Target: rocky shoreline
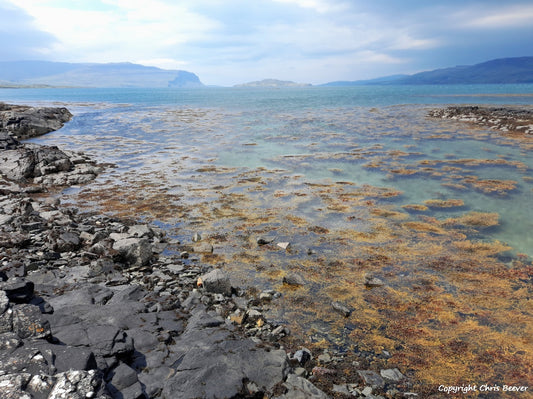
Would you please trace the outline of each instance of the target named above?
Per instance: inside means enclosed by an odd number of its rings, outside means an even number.
[[[102,168],[84,154],[64,152],[57,148],[20,143],[15,137],[27,137],[28,126],[20,122],[0,134],[0,388],[4,398],[121,398],[126,399],[149,398],[355,398],[413,397],[417,394],[406,392],[409,381],[398,369],[371,370],[351,363],[355,377],[349,381],[337,373],[345,364],[326,353],[319,355],[300,345],[285,344],[290,332],[284,325],[272,325],[263,315],[271,301],[283,300],[278,292],[236,288],[224,271],[201,263],[196,253],[209,250],[198,234],[185,244],[176,243],[154,226],[97,214],[81,213],[53,198],[36,199],[31,194],[74,184],[84,184],[95,178]],[[171,243],[181,251],[170,253],[165,249]],[[347,312],[340,303],[338,312]]]
[[[429,115],[437,118],[457,120],[491,128],[503,132],[520,133],[526,135],[533,135],[533,109],[524,107],[500,107],[478,106],[451,106],[443,108],[430,110]]]

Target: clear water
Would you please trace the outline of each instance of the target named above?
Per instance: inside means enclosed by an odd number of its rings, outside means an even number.
[[[310,182],[329,180],[392,187],[403,191],[402,202],[416,204],[429,199],[457,198],[464,200],[466,206],[459,210],[499,212],[501,226],[492,232],[493,238],[506,242],[518,252],[533,255],[532,183],[530,179],[533,160],[528,150],[489,131],[484,137],[463,134],[470,128],[461,123],[428,119],[426,115],[430,107],[461,103],[488,104],[533,104],[533,85],[449,85],[443,86],[370,86],[335,88],[306,88],[289,90],[212,88],[190,90],[158,89],[1,89],[0,98],[6,102],[68,106],[76,117],[60,131],[34,141],[46,143],[55,143],[95,154],[100,160],[115,163],[123,173],[152,170],[164,171],[178,158],[187,157],[180,165],[182,171],[190,167],[189,173],[205,163],[219,167],[283,169],[287,174],[297,175]],[[499,166],[450,164],[440,163],[435,168],[454,166],[463,170],[438,176],[421,173],[405,177],[391,172],[397,166],[417,168],[421,160],[456,161],[461,159],[506,160],[508,164]],[[479,179],[514,180],[517,187],[501,196],[468,187],[464,190],[447,187],[445,183],[458,183],[453,175],[475,175]],[[170,183],[186,185],[183,178],[173,178],[170,172],[165,177]],[[369,161],[379,161],[383,167],[368,168]],[[450,211],[440,212],[436,210],[435,217],[450,216]],[[392,159],[390,155],[394,150],[406,153]],[[522,168],[510,166],[515,160],[524,164]]]
[[[457,121],[428,118],[428,110],[448,104],[533,105],[533,85],[480,85],[472,86],[384,86],[277,90],[251,89],[148,90],[128,89],[0,89],[1,101],[31,104],[67,106],[76,116],[60,130],[32,141],[91,153],[97,160],[114,164],[87,186],[64,189],[63,200],[90,209],[95,207],[121,215],[154,221],[183,243],[190,244],[195,231],[215,246],[214,254],[204,256],[202,260],[226,267],[245,286],[276,289],[283,293],[283,300],[273,302],[266,316],[272,323],[287,324],[299,342],[342,351],[348,355],[363,351],[378,355],[386,349],[393,357],[373,368],[398,368],[419,382],[414,391],[434,393],[439,385],[490,384],[528,385],[533,365],[533,316],[531,309],[533,238],[533,173],[532,140],[516,140],[494,131]],[[282,277],[293,270],[305,276],[306,286],[294,290],[281,284]],[[291,242],[287,251],[275,246],[257,246],[256,237],[275,234],[277,242]],[[355,310],[348,319],[331,310],[331,301],[341,301]],[[430,200],[453,200],[461,206],[423,208]],[[368,290],[364,283],[367,275],[380,277],[386,285]],[[464,221],[476,214],[474,224]],[[352,368],[349,356],[345,370]]]

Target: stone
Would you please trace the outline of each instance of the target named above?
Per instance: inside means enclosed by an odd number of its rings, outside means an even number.
[[[128,228],[128,234],[132,237],[138,237],[140,238],[145,237],[149,238],[153,237],[154,234],[152,230],[149,226],[145,225],[135,225]]]
[[[9,303],[9,299],[5,291],[1,290],[0,291],[0,315],[1,315],[8,309]]]
[[[352,309],[345,305],[340,302],[335,301],[331,304],[334,310],[345,317],[349,317],[351,315],[352,311]]]
[[[283,385],[289,390],[283,395],[279,398],[288,399],[328,399],[328,396],[322,391],[316,387],[308,380],[304,378],[297,376],[290,373]]]
[[[232,289],[230,279],[227,273],[220,269],[215,269],[200,277],[204,288],[206,291],[214,293],[220,293],[231,297]]]
[[[258,237],[256,241],[258,245],[262,246],[265,245],[272,243],[274,240],[274,238],[272,237]]]
[[[0,290],[4,291],[9,300],[14,303],[28,303],[33,296],[34,292],[34,282],[28,281],[18,278],[12,278],[4,282],[0,282]]]
[[[281,243],[277,243],[277,246],[285,250],[289,247],[290,243],[288,242],[279,242]]]
[[[396,383],[402,381],[406,377],[396,368],[392,369],[385,369],[380,371],[380,375],[387,381],[389,382]]]
[[[193,251],[196,253],[212,253],[213,251],[213,247],[211,244],[207,243],[201,243],[193,246]]]
[[[385,382],[381,376],[374,371],[370,370],[356,370],[359,375],[363,380],[365,384],[375,388],[380,388],[384,387],[385,383]]]
[[[305,280],[300,274],[296,273],[289,273],[284,277],[283,278],[283,283],[288,285],[297,286],[302,286],[306,284]]]
[[[95,397],[96,394],[99,390],[102,383],[101,375],[95,370],[84,371],[76,370],[75,370],[57,374],[54,376],[57,381],[54,386],[48,397],[50,399],[82,399]]]
[[[13,330],[21,339],[30,338],[46,338],[51,336],[51,330],[49,322],[43,318],[41,311],[37,306],[26,304],[13,306]]]
[[[379,287],[384,285],[385,284],[381,279],[374,277],[366,277],[365,285],[370,288]]]
[[[130,367],[124,363],[120,363],[111,373],[112,378],[108,385],[112,386],[115,390],[120,391],[138,382],[137,372]]]
[[[126,238],[115,242],[113,245],[113,249],[119,252],[121,259],[133,266],[140,266],[145,265],[149,262],[153,255],[152,246],[148,240],[144,238]]]
[[[304,348],[297,351],[296,351],[293,357],[298,363],[299,364],[303,366],[307,364],[313,358],[312,355],[311,351],[306,348]]]

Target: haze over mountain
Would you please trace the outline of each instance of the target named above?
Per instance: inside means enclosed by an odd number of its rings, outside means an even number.
[[[499,84],[522,83],[533,83],[533,57],[517,57],[513,58],[505,58],[492,60],[478,64],[469,66],[459,66],[422,72],[412,75],[398,75],[369,80],[355,81],[348,82],[344,81],[340,81],[327,83],[321,86],[340,86],[361,85],[384,84],[404,84],[408,85],[425,84]]]
[[[117,88],[132,87],[151,87],[155,88],[162,87],[195,88],[204,86],[195,73],[179,70],[170,70],[130,63],[111,63],[107,64],[89,63],[72,63],[37,61],[12,61],[10,62],[0,62],[0,82],[6,85],[39,85],[85,87],[113,87]]]

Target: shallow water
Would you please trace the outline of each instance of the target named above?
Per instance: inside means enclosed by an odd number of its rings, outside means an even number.
[[[316,347],[334,348],[349,354],[362,353],[387,367],[397,367],[427,386],[467,383],[528,384],[533,365],[533,311],[530,300],[532,291],[533,221],[532,141],[519,140],[463,123],[426,117],[433,104],[456,101],[533,103],[531,87],[512,87],[513,95],[503,96],[511,88],[496,86],[483,90],[479,87],[447,88],[377,88],[277,91],[241,91],[232,89],[195,92],[164,91],[165,99],[142,92],[117,91],[109,101],[102,101],[108,91],[56,97],[55,101],[66,101],[76,117],[61,130],[32,141],[90,152],[99,160],[116,164],[90,185],[66,190],[63,199],[90,209],[97,207],[119,215],[154,220],[187,245],[196,231],[214,246],[214,253],[202,256],[203,260],[227,268],[240,284],[280,290],[284,299],[273,303],[267,319],[290,326],[294,336]],[[309,284],[295,289],[282,285],[282,277],[291,271],[301,273]],[[330,301],[341,301],[355,310],[348,319],[333,312]],[[385,285],[369,289],[364,285],[367,277],[379,277]],[[271,245],[258,246],[255,239],[263,236],[275,239]],[[277,242],[291,242],[287,251],[277,246]],[[381,357],[383,349],[393,354],[389,360]]]

